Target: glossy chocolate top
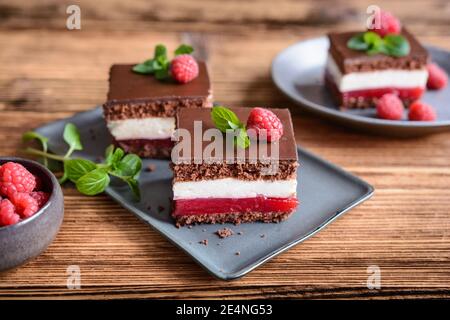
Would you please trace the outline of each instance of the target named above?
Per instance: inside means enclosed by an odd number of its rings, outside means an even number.
[[[290,112],[288,109],[269,109],[276,114],[283,124],[284,134],[278,142],[273,142],[279,144],[279,160],[297,160],[297,149]],[[179,109],[177,116],[177,128],[187,129],[193,138],[194,134],[194,121],[202,121],[202,132],[204,132],[208,129],[212,128],[216,128],[211,118],[211,109],[204,108],[186,109]],[[239,118],[241,122],[245,124],[252,108],[241,108],[230,108]],[[258,148],[258,145],[263,143],[266,144],[265,142],[257,142],[252,140],[250,147],[246,149],[246,159],[249,158],[250,151],[254,148]],[[211,142],[209,141],[204,141],[202,144],[203,151]],[[267,143],[268,156],[271,156],[270,149],[271,151],[270,143]],[[192,138],[191,149],[194,150],[194,143]],[[185,157],[182,153],[180,157]],[[224,133],[222,137],[226,137]]]
[[[199,76],[192,81],[186,84],[179,84],[172,80],[162,81],[157,80],[153,75],[145,75],[136,73],[132,71],[133,64],[118,64],[112,65],[110,69],[109,86],[109,91],[107,97],[107,101],[119,101],[123,102],[137,100],[148,100],[169,98],[178,97],[206,97],[210,95],[210,82],[205,62],[198,62],[199,66]]]
[[[403,27],[402,34],[409,42],[411,49],[409,55],[402,57],[396,57],[388,56],[383,54],[369,55],[363,51],[359,51],[348,48],[347,45],[348,40],[353,36],[361,32],[330,33],[328,36],[330,41],[330,52],[335,62],[343,73],[380,70],[389,69],[403,69],[410,70],[422,68],[426,65],[428,57],[428,53],[426,50],[409,31],[404,28]]]

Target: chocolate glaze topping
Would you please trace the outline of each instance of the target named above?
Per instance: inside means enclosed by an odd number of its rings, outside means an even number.
[[[269,109],[276,114],[281,121],[284,127],[284,134],[278,142],[279,146],[279,160],[290,160],[297,161],[297,148],[290,113],[288,109]],[[215,128],[214,124],[211,118],[211,109],[203,108],[180,108],[177,117],[177,128],[187,129],[191,133],[191,137],[194,137],[194,121],[202,121],[202,128],[203,132],[211,128]],[[231,108],[232,111],[236,113],[240,120],[245,124],[252,108]],[[246,159],[249,159],[250,150],[257,147],[264,142],[261,142],[252,141],[250,147],[245,150]],[[203,141],[202,150],[212,142],[209,141]],[[194,150],[194,139],[191,139],[191,150]],[[270,151],[270,144],[269,142],[267,148],[269,157],[271,156]],[[180,153],[181,158],[185,158],[185,154]],[[191,152],[193,157],[195,152]],[[177,159],[171,159],[173,160],[177,161]]]
[[[368,55],[363,51],[353,50],[347,47],[347,43],[350,38],[361,32],[355,32],[333,33],[328,34],[330,42],[330,52],[332,56],[342,73],[347,73],[391,69],[400,69],[411,70],[423,68],[426,64],[428,59],[428,52],[409,31],[403,27],[402,34],[409,42],[411,49],[409,55],[402,57],[393,57],[382,54]]]
[[[178,108],[186,108],[209,107],[212,105],[210,83],[206,65],[204,62],[199,62],[199,76],[192,81],[186,84],[180,84],[176,83],[172,80],[162,81],[157,80],[154,76],[138,74],[132,71],[133,64],[117,64],[112,66],[110,70],[109,89],[107,101],[103,106],[105,119],[108,121],[135,118],[158,117],[174,117]]]
[[[116,64],[111,67],[109,81],[109,91],[107,97],[108,101],[122,102],[127,101],[131,102],[136,101],[142,101],[142,99],[157,99],[175,97],[206,97],[210,95],[210,82],[205,62],[198,62],[199,66],[199,76],[192,81],[186,84],[178,84],[172,80],[162,81],[157,80],[153,75],[144,75],[136,73],[132,71],[133,64]]]

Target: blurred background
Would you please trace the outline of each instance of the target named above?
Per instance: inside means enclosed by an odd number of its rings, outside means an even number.
[[[332,30],[360,29],[364,27],[367,5],[374,4],[391,11],[424,42],[450,48],[450,2],[446,0],[391,0],[383,1],[359,0],[347,1],[295,0],[265,0],[251,1],[229,0],[201,0],[197,1],[175,0],[104,0],[88,1],[34,0],[20,1],[0,0],[0,37],[2,45],[0,52],[1,69],[0,80],[0,111],[18,107],[28,110],[36,110],[44,103],[47,111],[79,111],[103,102],[105,98],[107,73],[110,64],[120,62],[137,62],[151,56],[154,44],[162,42],[173,48],[181,39],[184,32],[205,34],[207,44],[216,100],[229,105],[292,105],[286,98],[277,92],[271,81],[269,74],[271,60],[283,48],[302,39],[321,35]],[[81,30],[66,30],[67,6],[77,4],[81,10]]]

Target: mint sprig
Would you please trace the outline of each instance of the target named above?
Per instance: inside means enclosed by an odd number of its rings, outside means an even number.
[[[250,140],[246,130],[246,126],[242,123],[234,112],[227,108],[222,106],[216,106],[212,108],[211,117],[217,129],[218,129],[222,132],[227,133],[233,132],[237,133],[235,140],[235,144],[239,147],[244,149],[250,147]]]
[[[116,177],[127,183],[136,199],[140,199],[140,193],[138,180],[142,165],[142,161],[136,154],[127,154],[120,148],[116,148],[112,145],[106,148],[105,153],[105,161],[101,163],[96,163],[90,160],[82,158],[70,158],[74,151],[83,149],[79,132],[75,125],[68,123],[64,129],[63,138],[68,146],[68,150],[64,156],[62,156],[48,152],[48,138],[34,132],[26,132],[23,136],[23,141],[30,141],[35,139],[41,142],[42,146],[42,150],[35,149],[30,147],[26,148],[24,152],[42,157],[46,160],[49,159],[55,160],[63,163],[63,174],[60,180],[60,184],[68,180],[74,183],[78,191],[83,194],[92,196],[104,192],[110,183],[110,176]],[[47,166],[46,162],[43,163]]]
[[[67,123],[64,129],[63,136],[64,141],[69,145],[69,149],[66,154],[66,157],[70,156],[74,151],[79,151],[83,149],[79,132],[75,125],[71,123]]]
[[[391,34],[393,35],[387,35],[383,38],[384,42],[384,45],[387,51],[390,55],[398,57],[405,56],[409,54],[410,50],[410,46],[408,41],[403,37],[399,35]]]
[[[48,138],[45,137],[35,132],[31,131],[30,131],[23,134],[22,139],[23,142],[28,142],[34,140],[35,140],[39,141],[42,147],[43,152],[47,152],[48,148]],[[43,158],[44,160],[44,164],[47,168],[48,166],[48,160],[47,158]]]
[[[400,57],[408,55],[410,51],[410,46],[408,40],[404,37],[400,35],[394,34],[389,34],[384,37],[382,37],[378,34],[372,31],[368,31],[363,33],[358,34],[349,39],[347,43],[347,47],[351,49],[361,51],[365,51],[368,55],[372,55],[380,53],[383,54],[396,57]]]
[[[153,74],[157,80],[164,80],[170,78],[170,61],[168,58],[167,49],[163,44],[158,44],[155,48],[154,53],[154,57],[134,66],[133,66],[132,70],[137,73],[144,74]],[[191,54],[194,50],[190,45],[182,44],[175,50],[174,55],[176,56],[182,54]]]
[[[177,55],[186,54],[192,54],[194,50],[191,46],[185,44],[181,44],[174,52],[177,57]]]

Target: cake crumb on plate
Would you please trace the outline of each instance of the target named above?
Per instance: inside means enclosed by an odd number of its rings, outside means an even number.
[[[226,238],[233,235],[234,233],[231,229],[227,228],[223,228],[218,230],[217,229],[216,234],[221,238]]]

